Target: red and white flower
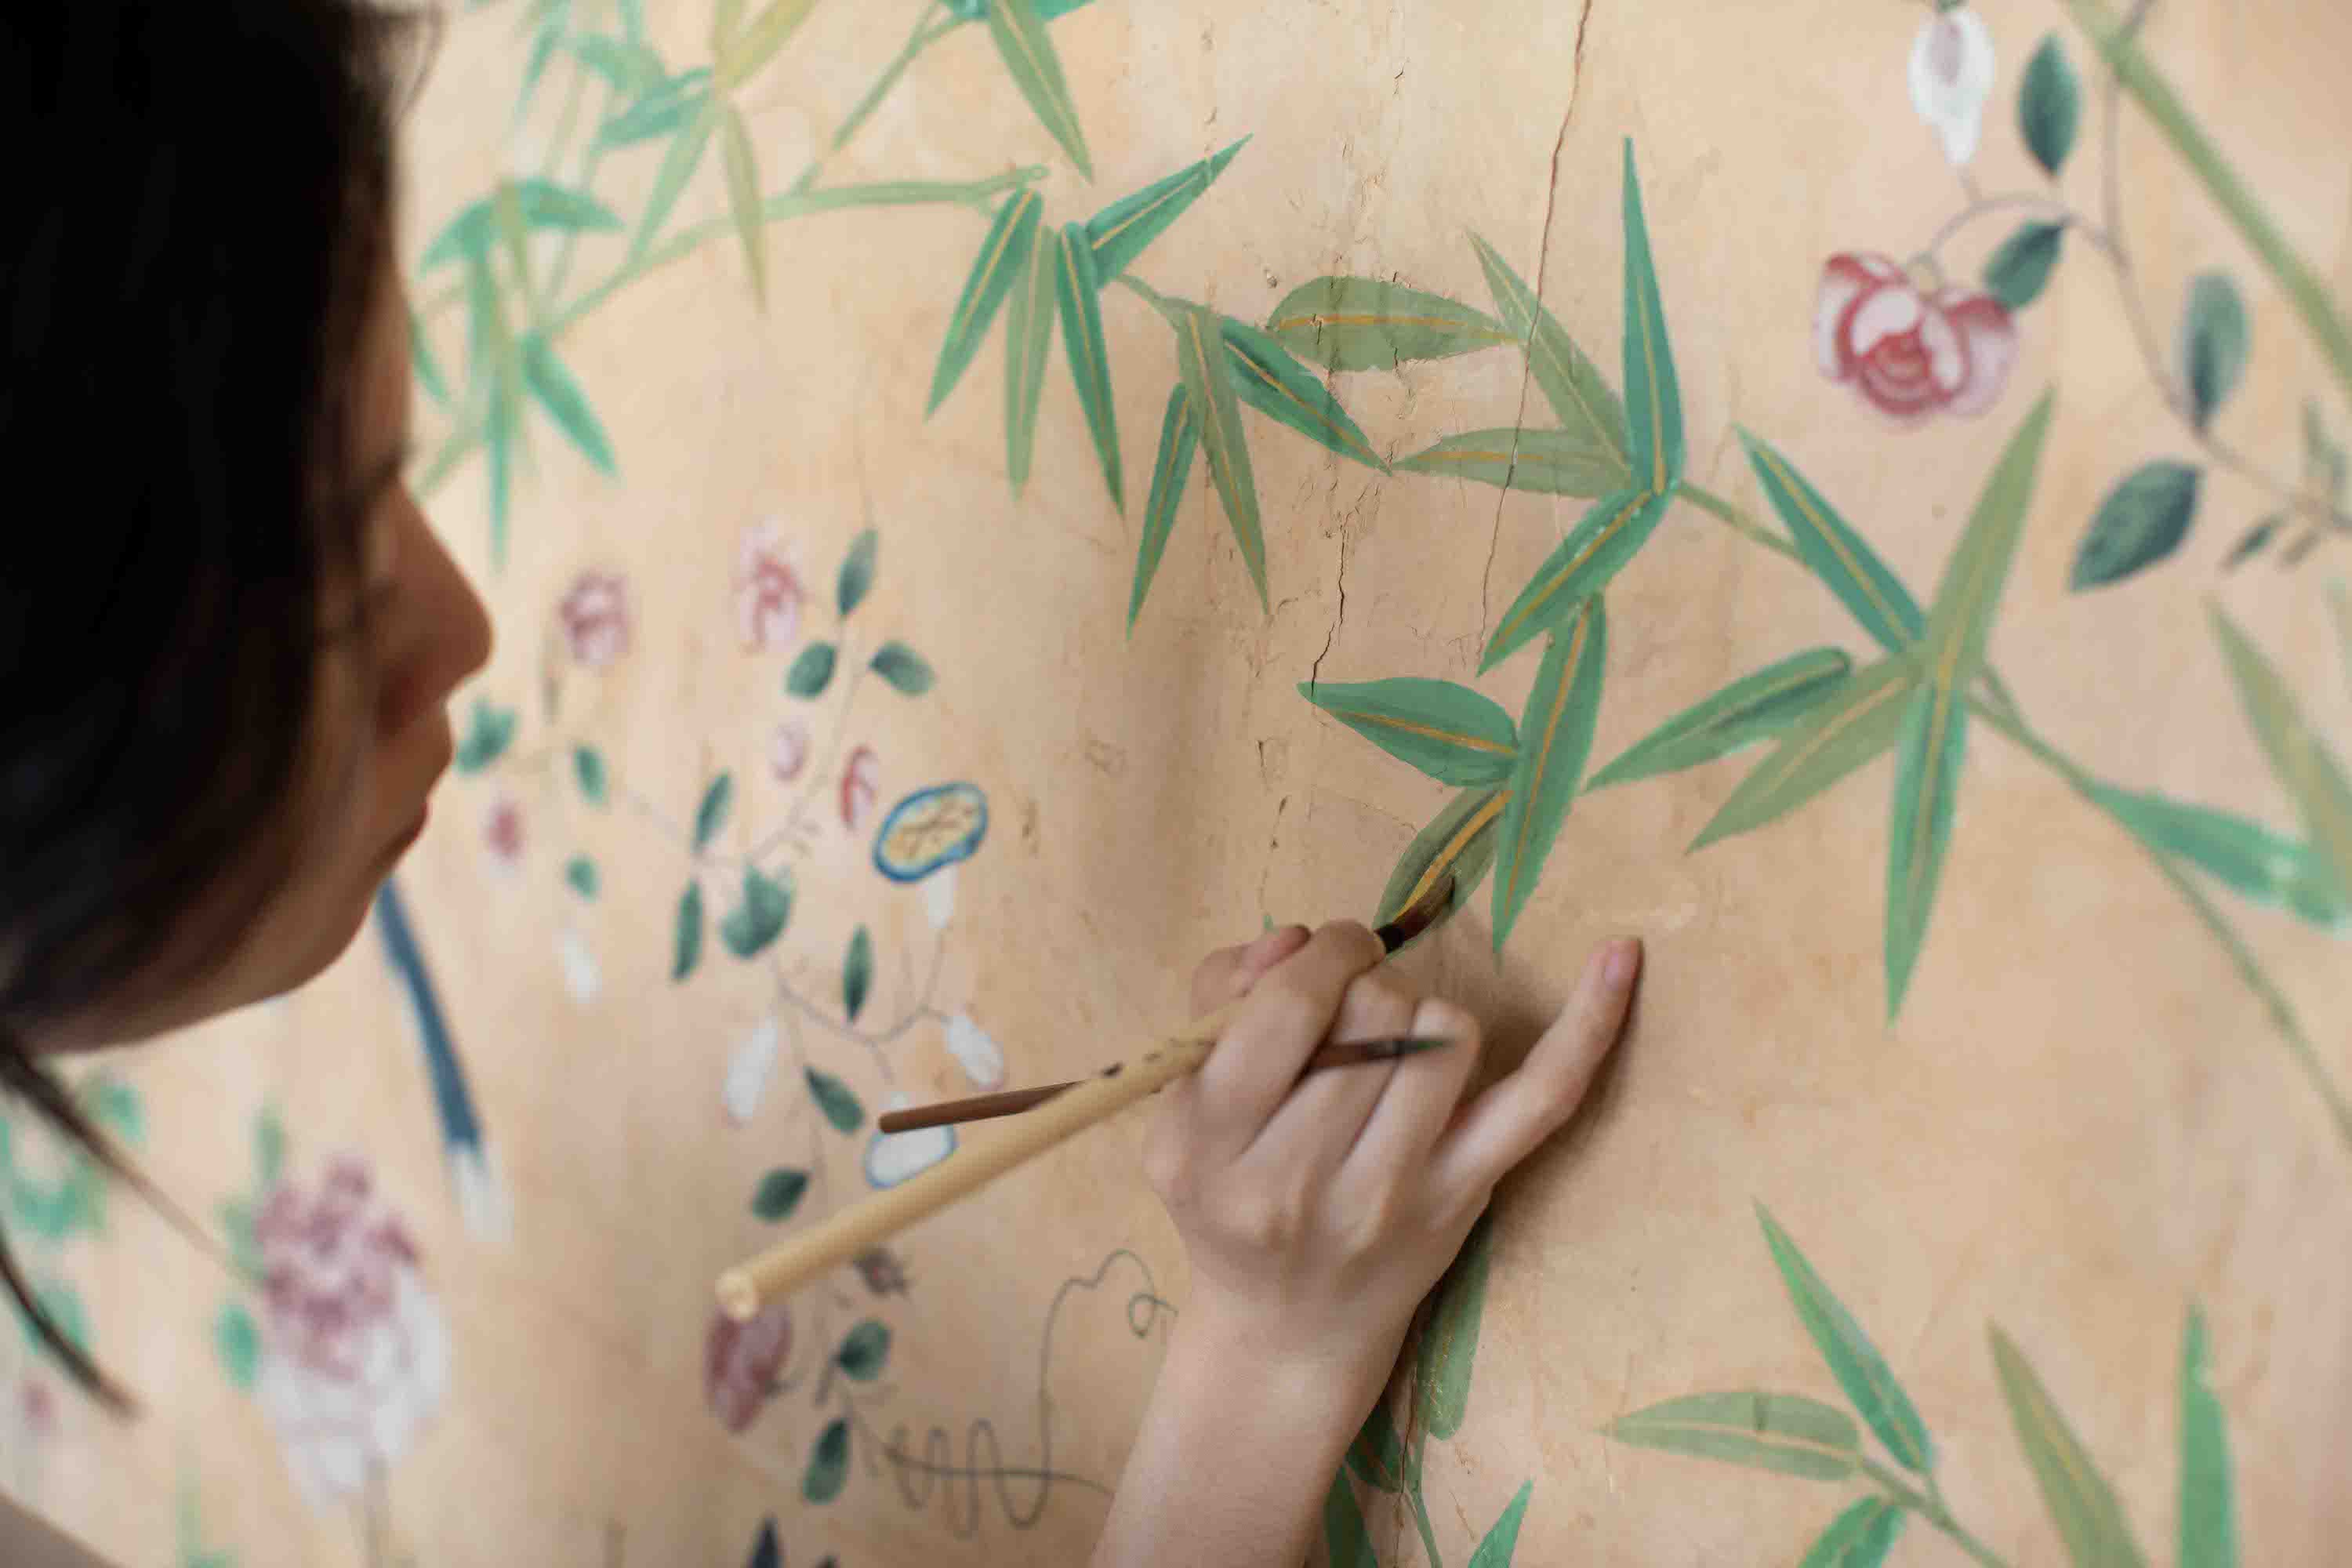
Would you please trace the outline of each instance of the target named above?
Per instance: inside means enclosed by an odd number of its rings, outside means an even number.
[[[526,842],[525,822],[520,807],[511,797],[500,795],[494,798],[484,816],[483,836],[485,847],[501,869],[511,871],[520,866]]]
[[[736,614],[745,647],[753,651],[788,647],[797,637],[806,590],[772,521],[746,531],[741,545],[737,577]]]
[[[601,670],[613,665],[629,647],[630,616],[625,584],[618,574],[592,571],[582,574],[559,605],[559,616],[572,658],[585,668]]]
[[[790,784],[799,777],[806,763],[811,744],[809,732],[804,723],[797,720],[785,720],[778,724],[772,736],[768,760],[772,774],[780,783]]]
[[[1840,254],[1825,265],[1817,302],[1814,336],[1819,368],[1832,381],[1852,384],[1871,405],[1903,423],[1916,423],[1939,412],[1971,417],[1990,408],[2002,393],[2018,352],[2017,333],[2010,310],[1987,294],[1948,285],[1925,292],[1896,263],[1881,255]]]
[[[839,809],[844,825],[853,832],[861,832],[871,814],[878,795],[879,770],[877,758],[871,746],[860,745],[852,752],[844,767],[839,784]]]
[[[1916,112],[1938,136],[1949,161],[1957,167],[1969,164],[1979,146],[1984,111],[1995,84],[1997,59],[1992,37],[1983,20],[1965,5],[1939,7],[1921,27],[1908,60],[1908,86]]]

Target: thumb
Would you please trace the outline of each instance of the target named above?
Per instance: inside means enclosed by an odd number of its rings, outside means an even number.
[[[1304,926],[1289,925],[1271,929],[1249,943],[1221,949],[1203,960],[1193,974],[1190,994],[1192,1016],[1200,1017],[1244,996],[1265,973],[1303,948],[1312,934]]]

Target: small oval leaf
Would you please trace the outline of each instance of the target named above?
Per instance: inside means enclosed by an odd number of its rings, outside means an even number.
[[[802,1495],[808,1503],[822,1505],[834,1500],[842,1491],[848,1475],[850,1454],[850,1433],[846,1418],[835,1418],[824,1428],[813,1451],[803,1479]]]
[[[871,658],[870,668],[901,694],[919,697],[930,690],[935,682],[935,674],[929,664],[919,655],[901,642],[892,640],[884,644]]]
[[[1455,683],[1415,678],[1402,678],[1366,683],[1299,683],[1298,690],[1307,700],[1396,757],[1440,782],[1462,784],[1497,784],[1511,776],[1517,742],[1517,731],[1507,711],[1482,694]]]
[[[693,847],[698,852],[706,847],[723,827],[730,814],[733,788],[731,772],[722,772],[715,777],[706,788],[697,810],[693,832]]]
[[[2208,272],[2198,277],[2191,285],[2180,331],[2178,374],[2189,399],[2191,422],[2200,432],[2206,429],[2218,408],[2235,391],[2245,371],[2251,353],[2251,326],[2245,305],[2233,281],[2223,272]]]
[[[2020,227],[1995,253],[1988,263],[1983,278],[1988,291],[2006,308],[2015,311],[2032,304],[2045,289],[2062,253],[2064,230],[2063,224],[2029,223]]]
[[[751,959],[776,941],[788,926],[793,906],[793,892],[788,872],[784,879],[771,879],[756,867],[746,868],[740,903],[720,921],[719,932],[723,944],[739,959]]]
[[[845,1375],[856,1382],[871,1382],[880,1375],[887,1364],[891,1341],[890,1330],[883,1322],[869,1319],[857,1323],[845,1337],[835,1356],[835,1363]]]
[[[1617,1419],[1603,1429],[1609,1436],[1630,1444],[1811,1479],[1840,1480],[1854,1473],[1859,1436],[1853,1419],[1843,1411],[1804,1396],[1758,1392],[1700,1394],[1665,1401]]]
[[[757,1185],[751,1205],[751,1212],[761,1220],[772,1224],[785,1220],[795,1211],[811,1183],[806,1171],[780,1167],[767,1172]]]
[[[878,534],[875,529],[868,527],[860,531],[845,557],[837,577],[836,589],[836,612],[845,619],[861,605],[870,591],[877,571]]]
[[[582,796],[591,805],[601,807],[607,804],[609,785],[607,767],[601,752],[594,748],[583,745],[573,748],[572,758],[575,779]]]
[[[803,700],[812,700],[822,695],[830,683],[836,665],[837,650],[832,642],[821,641],[810,644],[797,656],[786,674],[785,688],[788,695]]]
[[[2169,460],[2146,464],[2121,481],[2104,501],[2077,548],[2069,581],[2070,589],[2080,591],[2120,581],[2171,555],[2186,538],[2195,519],[2203,475],[2199,468]]]
[[[814,1100],[829,1123],[837,1131],[845,1134],[855,1132],[863,1123],[865,1117],[861,1102],[840,1079],[810,1067],[804,1070],[805,1080]]]
[[[867,928],[861,924],[855,931],[846,951],[842,974],[842,992],[845,1013],[850,1022],[855,1023],[861,1013],[871,989],[874,963],[872,939]]]
[[[2056,34],[2045,39],[2029,64],[2022,81],[2019,101],[2020,130],[2030,152],[2045,172],[2054,177],[2061,172],[2075,143],[2081,118],[2081,91],[2079,79]]]
[[[563,879],[572,890],[583,900],[593,900],[599,895],[600,879],[596,862],[585,856],[574,856],[566,863]]]
[[[703,944],[705,918],[702,892],[698,884],[689,883],[680,898],[674,922],[673,960],[671,973],[672,982],[681,981],[689,976],[699,963]]]

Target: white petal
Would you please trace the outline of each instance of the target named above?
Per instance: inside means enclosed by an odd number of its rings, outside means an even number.
[[[486,1142],[478,1146],[453,1145],[449,1151],[450,1171],[464,1228],[478,1240],[502,1243],[512,1238],[512,1205],[494,1152]]]
[[[949,1020],[944,1032],[949,1049],[976,1088],[993,1089],[1003,1082],[1006,1066],[998,1044],[969,1016],[960,1012]]]
[[[1925,312],[1920,333],[1921,342],[1928,353],[1930,375],[1938,391],[1948,395],[1958,391],[1966,374],[1967,367],[1959,335],[1943,310],[1931,309]]]
[[[935,871],[922,882],[922,890],[926,916],[934,931],[944,930],[952,919],[956,899],[956,867],[950,865]]]
[[[567,991],[575,1003],[585,1005],[593,1002],[601,992],[601,974],[593,954],[584,940],[576,931],[567,927],[559,931],[557,945],[558,957]]]
[[[1997,58],[1990,30],[1976,12],[1965,6],[1930,16],[1917,35],[1908,61],[1908,83],[1915,111],[1937,133],[1951,162],[1963,166],[1973,158],[1980,140],[1983,114],[1997,76]]]
[[[722,1106],[729,1120],[738,1126],[749,1123],[756,1113],[779,1053],[779,1027],[774,1018],[765,1018],[734,1051],[730,1059],[722,1089]]]
[[[952,1153],[957,1144],[952,1126],[893,1134],[877,1134],[871,1140],[864,1163],[866,1178],[876,1189],[894,1186],[933,1166]],[[910,1102],[903,1092],[889,1095],[887,1110],[902,1109]]]
[[[1923,311],[1919,297],[1907,287],[1886,286],[1870,297],[1855,311],[1850,330],[1850,347],[1856,357],[1867,357],[1887,338],[1911,332],[1918,327]]]

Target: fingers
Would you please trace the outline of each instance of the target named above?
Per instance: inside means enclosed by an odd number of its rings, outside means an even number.
[[[1517,1069],[1486,1090],[1468,1108],[1459,1124],[1443,1138],[1434,1155],[1439,1181],[1458,1193],[1486,1190],[1549,1138],[1575,1111],[1599,1067],[1622,1032],[1643,952],[1637,939],[1625,938],[1605,944],[1592,955],[1567,1007]]]
[[[1376,1188],[1407,1173],[1418,1171],[1448,1126],[1478,1059],[1482,1040],[1476,1019],[1457,1005],[1435,998],[1420,1001],[1404,1033],[1445,1038],[1453,1042],[1446,1047],[1402,1059],[1347,1158],[1346,1172]]]
[[[1326,925],[1291,956],[1273,968],[1248,993],[1198,1077],[1197,1104],[1213,1139],[1231,1152],[1251,1143],[1288,1094],[1307,1057],[1323,1042],[1351,982],[1384,958],[1379,941],[1360,922],[1343,921]]]
[[[1339,1168],[1369,1121],[1382,1103],[1399,1063],[1360,1065],[1310,1073],[1297,1081],[1246,1152],[1254,1163],[1262,1156],[1280,1169],[1318,1180]],[[1378,967],[1358,976],[1348,987],[1327,1037],[1332,1041],[1358,1041],[1400,1036],[1412,1030],[1418,994],[1391,969]]]
[[[1251,942],[1229,947],[1212,953],[1195,971],[1191,986],[1191,1016],[1198,1018],[1241,998],[1272,967],[1291,956],[1310,939],[1307,928],[1295,924],[1271,929]]]

